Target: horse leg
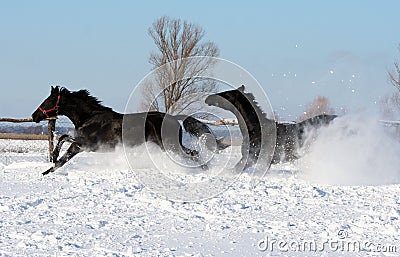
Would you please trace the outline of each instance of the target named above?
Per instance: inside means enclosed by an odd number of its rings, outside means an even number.
[[[246,169],[251,167],[257,164],[259,157],[260,150],[260,146],[257,144],[250,142],[249,141],[249,140],[245,138],[242,144],[241,151],[242,156],[240,160],[238,161],[233,169],[237,172],[241,172],[246,170]]]
[[[75,139],[70,136],[65,134],[60,137],[56,146],[53,151],[53,163],[56,163],[62,146],[65,142],[68,142],[73,143]]]
[[[252,157],[249,155],[245,156],[242,156],[242,157],[236,164],[233,169],[234,171],[239,172],[245,171],[246,169],[251,167],[255,165],[257,163],[257,159]]]
[[[73,157],[77,154],[83,151],[78,143],[75,142],[71,144],[66,153],[55,163],[54,167],[52,167],[46,171],[42,173],[42,175],[46,175],[52,172],[61,167]]]
[[[179,131],[178,140],[180,147],[186,155],[190,156],[190,158],[195,157],[196,157],[200,154],[199,153],[197,150],[193,150],[188,148],[183,145],[183,132],[181,127],[179,127]]]
[[[186,147],[182,145],[180,145],[180,146],[184,153],[190,157],[190,158],[195,157],[196,157],[200,154],[199,153],[197,150],[193,150]]]
[[[202,164],[202,161],[198,151],[196,150],[190,149],[184,146],[182,140],[183,142],[183,132],[181,127],[179,127],[179,137],[178,139],[180,147],[185,154],[183,155],[186,157],[190,156],[189,157],[189,159],[193,160],[196,162],[200,163],[201,168],[204,170],[208,169],[208,165],[206,164]]]
[[[206,164],[202,164],[202,161],[198,151],[196,150],[190,149],[186,147],[181,144],[180,146],[183,152],[184,152],[183,156],[200,164],[202,165],[200,165],[203,170],[207,170],[208,169],[208,165]]]

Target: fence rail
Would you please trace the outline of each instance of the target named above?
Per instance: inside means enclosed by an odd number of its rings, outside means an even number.
[[[200,121],[206,124],[211,125],[218,126],[229,125],[231,126],[238,125],[238,121],[235,119],[222,119],[218,121],[212,121],[204,119],[202,119],[196,118]]]
[[[49,144],[49,161],[52,162],[53,160],[54,139],[55,123],[57,119],[55,116],[54,118],[50,118],[46,119],[48,122],[48,126],[47,135],[26,134],[10,133],[0,133],[0,139],[9,139],[30,140],[48,140]],[[32,118],[14,119],[16,118],[0,118],[0,122],[22,123],[33,122]]]
[[[29,122],[33,122],[32,118],[14,119],[16,118],[0,118],[0,121],[3,122],[11,122],[16,123]]]
[[[48,140],[48,135],[38,134],[30,134],[12,133],[0,133],[0,139],[4,139],[23,140]]]
[[[386,120],[380,120],[379,122],[383,125],[389,127],[399,127],[400,125],[400,121]]]

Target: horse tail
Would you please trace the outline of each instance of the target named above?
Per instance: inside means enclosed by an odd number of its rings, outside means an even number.
[[[218,139],[215,136],[208,126],[194,117],[186,115],[176,115],[175,117],[182,121],[184,129],[192,135],[197,136],[195,137],[200,137],[205,134],[209,134],[213,136],[215,138],[218,150],[222,150],[230,146],[231,145],[223,143],[224,139],[223,137]]]
[[[295,125],[297,132],[296,130],[297,137],[300,142],[299,144],[302,145],[303,143],[306,132],[310,130],[317,130],[324,126],[326,126],[330,124],[334,119],[338,117],[337,115],[333,115],[321,114],[322,115],[317,115],[313,117],[300,122]]]

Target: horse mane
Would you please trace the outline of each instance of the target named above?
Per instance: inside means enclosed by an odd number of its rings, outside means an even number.
[[[113,110],[109,107],[107,107],[102,104],[102,101],[98,100],[99,99],[93,96],[92,96],[88,90],[84,89],[77,91],[71,91],[64,87],[60,87],[60,94],[63,95],[67,95],[71,97],[79,99],[85,102],[85,105],[90,107],[96,110]]]
[[[245,95],[245,97],[251,105],[259,117],[267,119],[267,115],[261,108],[259,104],[256,100],[253,94],[249,92],[250,93],[246,93],[242,91],[236,90],[235,91],[236,94],[241,94]],[[248,110],[247,108],[244,109]]]

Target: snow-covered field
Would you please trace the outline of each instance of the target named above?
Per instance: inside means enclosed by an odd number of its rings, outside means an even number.
[[[233,184],[215,197],[191,202],[169,200],[138,180],[138,174],[155,172],[157,163],[164,162],[165,153],[152,148],[153,158],[146,157],[147,147],[141,146],[133,150],[136,154],[128,165],[124,151],[120,149],[113,153],[82,153],[55,173],[45,176],[40,174],[51,165],[46,161],[47,141],[0,141],[0,180],[0,256],[264,256],[285,255],[322,256],[376,255],[399,256],[400,249],[400,144],[384,133],[382,128],[375,123],[351,122],[345,119],[340,119],[323,131],[306,156],[294,164],[275,166],[263,177],[255,187],[251,186],[251,174],[232,174]],[[167,162],[166,171],[193,179],[208,180],[211,176],[198,170],[195,175],[191,169],[181,168],[176,164]],[[235,147],[231,153],[228,147],[220,158],[228,154],[238,157],[239,150]]]

